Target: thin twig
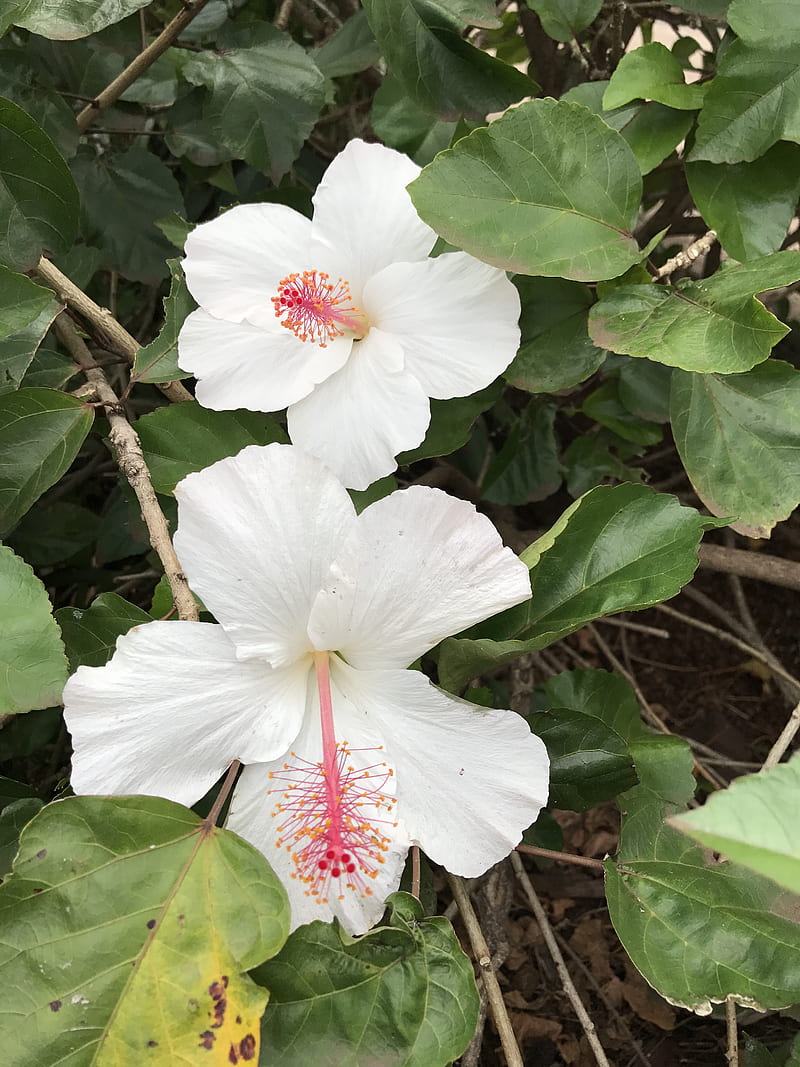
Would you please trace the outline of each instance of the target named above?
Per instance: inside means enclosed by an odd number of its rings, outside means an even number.
[[[783,730],[772,747],[761,769],[766,771],[778,764],[789,747],[800,729],[800,703],[798,703],[793,710]]]
[[[709,251],[716,241],[717,237],[716,231],[711,229],[674,256],[667,260],[665,264],[657,270],[655,277],[659,279],[667,277],[679,269],[689,266],[698,258]]]
[[[466,928],[473,951],[480,970],[488,1000],[506,1059],[509,1067],[525,1067],[509,1018],[497,978],[492,964],[490,952],[465,886],[461,878],[447,873],[447,879]]]
[[[617,617],[602,617],[595,620],[596,623],[624,629],[668,640],[671,636],[669,631]]]
[[[515,851],[511,853],[511,862],[541,931],[551,957],[555,965],[565,993],[570,1001],[599,1067],[611,1067],[597,1036],[594,1024],[590,1018],[583,1004],[572,980],[543,907],[525,870],[520,857]]]
[[[49,260],[41,258],[37,266],[37,272],[59,298],[89,323],[108,343],[113,350],[122,354],[132,364],[141,346],[107,309],[100,307],[80,289]],[[166,382],[157,386],[164,395],[174,402],[191,401],[193,397],[180,382]]]
[[[281,5],[275,17],[273,24],[276,29],[281,30],[285,30],[288,24],[292,9],[294,4],[294,0],[282,0]]]
[[[127,418],[119,399],[107,380],[103,371],[95,366],[92,356],[67,313],[62,311],[55,320],[54,327],[59,338],[77,364],[84,368],[84,374],[104,408],[110,425],[109,439],[114,448],[120,470],[124,474],[136,495],[152,546],[158,555],[168,579],[174,602],[180,619],[194,621],[199,617],[197,604],[192,594],[171,541],[168,524],[155,493],[137,434]]]
[[[420,850],[418,845],[411,845],[412,872],[411,883],[411,894],[418,899],[420,899],[421,870],[420,855]]]
[[[76,121],[79,132],[84,133],[99,114],[113,104],[172,44],[208,2],[208,0],[183,0],[182,10],[172,19],[154,41],[148,46],[104,89],[85,107],[77,114]]]
[[[726,1059],[729,1067],[739,1067],[738,1035],[736,1011],[736,1004],[732,997],[728,996],[725,1003],[727,1038],[727,1044]]]
[[[516,851],[522,853],[549,859],[565,863],[605,871],[602,861],[596,859],[534,846],[520,844],[516,846]]]
[[[713,634],[720,639],[736,647],[769,666],[772,671],[792,684],[800,692],[800,681],[787,671],[772,656],[768,657],[765,652],[742,640],[710,624],[694,618],[664,604],[653,605],[657,610],[705,632]]]

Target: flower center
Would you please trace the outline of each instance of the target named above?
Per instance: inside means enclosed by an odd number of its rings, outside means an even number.
[[[284,316],[282,325],[293,332],[300,340],[317,344],[324,349],[331,340],[348,332],[359,338],[366,332],[366,318],[362,310],[353,305],[348,282],[340,278],[331,283],[328,273],[314,270],[291,274],[279,282],[277,296],[271,297],[277,318]]]
[[[394,772],[382,761],[357,770],[349,761],[354,749],[335,739],[330,685],[328,652],[315,653],[319,695],[323,754],[321,762],[311,763],[292,753],[296,765],[284,764],[281,772],[272,772],[269,777],[283,784],[268,792],[283,794],[272,815],[282,816],[276,847],[287,847],[297,870],[292,874],[307,885],[306,894],[315,898],[318,903],[327,903],[334,881],[339,900],[344,899],[344,890],[354,891],[363,896],[371,895],[370,881],[376,878],[392,840],[381,830],[397,825],[389,818],[381,818],[381,812],[391,816],[397,800],[383,791]]]

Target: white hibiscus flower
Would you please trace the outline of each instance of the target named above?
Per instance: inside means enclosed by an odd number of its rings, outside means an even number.
[[[491,383],[512,361],[519,343],[519,297],[504,273],[460,251],[428,259],[437,235],[418,217],[405,187],[420,171],[407,157],[382,146],[354,140],[332,162],[314,196],[314,220],[279,204],[241,205],[194,229],[187,239],[184,266],[188,288],[201,307],[186,319],[179,337],[179,366],[197,377],[197,401],[212,409],[287,410],[291,441],[326,462],[346,486],[360,490],[396,468],[395,456],[421,443],[430,422],[430,400],[469,395]]]
[[[417,842],[433,860],[464,876],[476,876],[508,854],[547,799],[548,761],[544,746],[518,714],[471,705],[442,691],[408,665],[445,637],[519,602],[531,594],[527,567],[502,543],[492,524],[471,505],[429,487],[394,492],[357,515],[345,489],[322,463],[289,445],[253,446],[183,480],[176,489],[180,512],[175,542],[190,584],[219,622],[151,622],[120,637],[114,657],[103,668],[80,667],[65,686],[65,716],[74,744],[72,786],[78,794],[155,794],[189,805],[203,796],[235,758],[246,764],[235,788],[227,825],[264,852],[289,890],[294,925],[337,915],[351,933],[362,933],[381,916],[385,897],[397,888],[410,842]]]

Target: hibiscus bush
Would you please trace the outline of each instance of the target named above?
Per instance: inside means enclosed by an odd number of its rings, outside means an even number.
[[[732,785],[667,724],[608,645],[606,671],[588,663],[571,637],[599,620],[670,600],[704,565],[800,589],[796,566],[757,550],[800,504],[800,377],[796,285],[800,279],[800,5],[790,0],[360,0],[5,0],[0,10],[0,1001],[3,1062],[10,1067],[198,1063],[336,1067],[501,1062],[480,1040],[488,1009],[508,1064],[523,1063],[471,891],[495,864],[509,865],[564,977],[562,956],[527,872],[536,864],[588,862],[601,872],[609,917],[630,962],[662,998],[690,1013],[726,1016],[728,1062],[788,1067],[800,1048],[737,1047],[737,1008],[777,1014],[800,1004],[800,756],[790,757],[800,720],[800,682],[761,646],[787,720]],[[575,855],[563,842],[564,816],[607,805],[619,812],[620,834],[605,861]],[[586,1063],[609,1063],[579,1002]]]

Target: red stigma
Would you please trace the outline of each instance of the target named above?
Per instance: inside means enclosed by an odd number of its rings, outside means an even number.
[[[277,295],[271,298],[277,318],[285,316],[281,324],[292,332],[301,340],[317,344],[324,349],[332,339],[344,335],[347,330],[359,335],[363,332],[365,321],[362,311],[353,305],[348,283],[339,277],[335,283],[330,281],[327,273],[313,270],[290,274],[279,283]]]

